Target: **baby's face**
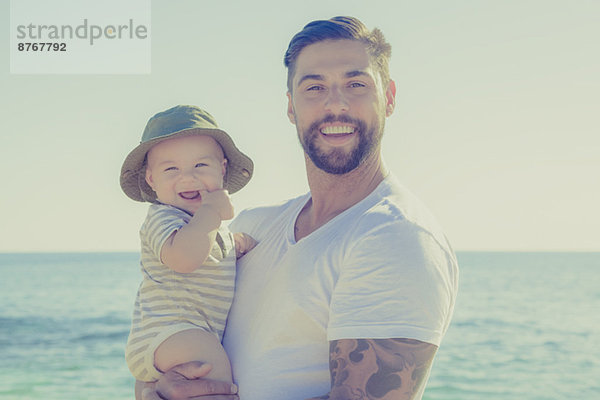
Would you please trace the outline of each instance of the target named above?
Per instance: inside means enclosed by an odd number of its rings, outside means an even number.
[[[201,192],[206,191],[210,192],[222,188],[226,167],[226,160],[219,144],[212,138],[208,136],[190,136],[164,140],[150,149],[147,156],[146,181],[156,193],[158,200],[162,203],[174,206],[187,211],[193,215],[201,204],[202,200]]]

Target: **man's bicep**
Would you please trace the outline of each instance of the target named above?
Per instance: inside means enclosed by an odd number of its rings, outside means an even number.
[[[341,339],[330,342],[330,354],[331,390],[328,399],[411,399],[425,383],[437,349],[435,345],[411,339]]]

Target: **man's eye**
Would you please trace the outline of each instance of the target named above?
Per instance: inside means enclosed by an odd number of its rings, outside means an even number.
[[[322,86],[314,85],[315,86],[310,86],[305,90],[310,91],[318,91],[323,90],[323,87]]]

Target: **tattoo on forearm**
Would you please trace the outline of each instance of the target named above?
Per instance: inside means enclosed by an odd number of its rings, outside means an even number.
[[[319,399],[338,399],[351,400],[374,399],[410,399],[420,389],[431,365],[436,350],[436,346],[418,341],[407,339],[345,339],[330,342],[331,393]]]

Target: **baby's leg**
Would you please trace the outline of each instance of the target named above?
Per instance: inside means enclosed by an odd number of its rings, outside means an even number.
[[[229,382],[232,382],[231,368],[227,354],[215,335],[206,331],[199,329],[190,329],[176,333],[165,340],[156,350],[154,356],[155,367],[160,371],[166,371],[179,364],[192,361],[200,361],[211,364],[214,367],[206,377],[211,379]]]

